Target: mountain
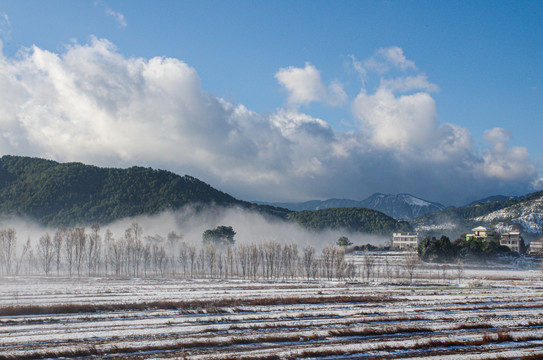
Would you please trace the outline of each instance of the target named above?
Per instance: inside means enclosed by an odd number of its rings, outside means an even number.
[[[177,209],[187,204],[216,204],[224,206],[238,206],[280,216],[284,218],[289,211],[268,206],[258,205],[238,200],[191,176],[180,176],[168,171],[139,167],[133,167],[126,169],[104,168],[76,163],[62,163],[36,158],[13,156],[3,156],[0,160],[0,215],[5,216],[23,216],[28,217],[44,225],[56,226],[61,225],[90,224],[94,222],[106,223],[126,217],[155,214],[168,209]]]
[[[492,202],[499,201],[513,200],[519,198],[515,196],[497,195],[493,195],[495,196],[491,196],[478,200],[474,201],[467,205],[467,206],[471,206],[471,205],[488,203]]]
[[[458,234],[470,231],[474,226],[482,225],[495,228],[499,230],[507,230],[516,229],[529,236],[543,233],[543,191],[539,191],[520,197],[507,197],[499,196],[484,199],[463,207],[453,208],[446,209],[442,211],[423,215],[412,220],[412,225],[420,232],[433,232],[437,234],[446,232]]]
[[[410,219],[421,215],[438,211],[445,209],[446,207],[438,203],[427,201],[405,193],[394,195],[389,195],[377,193],[362,201],[365,207],[380,211],[396,219]]]
[[[294,211],[313,210],[347,207],[363,207],[379,211],[396,219],[409,219],[429,213],[445,209],[445,206],[438,203],[427,201],[408,194],[387,195],[387,194],[376,193],[364,200],[360,201],[345,199],[330,199],[322,201],[318,200],[314,200],[300,203],[266,203],[270,205],[286,208]]]
[[[408,232],[413,230],[407,221],[399,221],[378,211],[366,208],[358,207],[342,207],[340,208],[335,208],[316,210],[307,210],[289,213],[287,217],[310,230],[317,231],[328,229],[342,230],[354,232],[360,232],[390,236],[394,232]]]

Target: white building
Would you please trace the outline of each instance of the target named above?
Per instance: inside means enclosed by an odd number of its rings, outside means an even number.
[[[466,240],[470,240],[476,238],[480,238],[484,240],[488,240],[495,235],[495,231],[489,228],[483,226],[479,226],[477,227],[472,229],[473,233],[469,234],[466,234]]]
[[[504,233],[500,235],[500,245],[505,246],[516,252],[520,252],[520,246],[519,248],[521,238],[520,237],[520,232],[507,232],[509,233]]]
[[[408,234],[398,233],[393,233],[393,239],[392,246],[396,248],[403,249],[417,249],[418,246],[421,240],[420,236],[418,234],[414,234],[406,233]]]
[[[542,255],[543,253],[543,237],[539,237],[538,239],[532,241],[529,245],[529,253],[535,255]]]
[[[521,239],[520,232],[514,231],[503,233],[498,233],[493,229],[482,226],[477,227],[472,229],[472,234],[466,234],[466,240],[470,240],[475,238],[479,238],[485,241],[489,241],[493,238],[499,237],[500,241],[500,245],[505,246],[516,252],[520,252],[520,243]]]

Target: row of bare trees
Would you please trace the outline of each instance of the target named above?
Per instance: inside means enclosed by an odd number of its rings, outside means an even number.
[[[315,248],[307,246],[300,250],[297,244],[282,244],[274,240],[265,241],[259,244],[217,245],[212,243],[198,246],[183,241],[183,236],[171,231],[166,237],[160,235],[146,236],[138,223],[132,223],[119,238],[108,229],[103,233],[99,224],[93,224],[90,228],[80,227],[59,227],[52,236],[48,233],[41,236],[34,245],[28,240],[17,257],[17,238],[15,228],[0,230],[0,260],[1,274],[10,275],[21,273],[72,276],[120,276],[124,277],[171,276],[186,278],[231,278],[281,280],[287,280],[302,277],[309,279],[337,279],[354,278],[356,271],[353,263],[346,260],[344,248],[326,246],[318,257]]]
[[[387,256],[384,263],[377,266],[374,257],[366,252],[356,264],[351,257],[346,256],[344,247],[326,246],[319,253],[312,245],[301,248],[295,243],[283,244],[273,239],[259,243],[218,245],[213,243],[197,245],[185,242],[182,236],[172,231],[165,236],[157,235],[145,235],[139,223],[133,223],[118,238],[108,229],[103,231],[98,223],[89,227],[59,227],[53,235],[44,233],[34,245],[29,239],[17,252],[17,232],[12,228],[0,230],[0,274],[8,275],[25,274],[39,274],[76,277],[88,276],[143,277],[175,277],[188,279],[203,278],[225,279],[234,278],[242,279],[284,281],[298,279],[351,280],[358,279],[369,281],[385,277],[389,281],[395,270],[397,278],[401,269],[411,281],[419,260],[415,253],[406,255],[400,266],[390,264]]]

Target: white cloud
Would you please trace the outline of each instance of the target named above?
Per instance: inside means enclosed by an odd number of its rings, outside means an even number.
[[[503,180],[513,180],[521,178],[533,179],[536,174],[535,167],[530,161],[528,150],[524,147],[508,147],[511,136],[510,132],[502,128],[495,128],[484,132],[484,139],[491,144],[490,148],[484,151],[483,156],[482,170],[486,176]]]
[[[423,90],[427,92],[434,92],[439,90],[438,86],[429,82],[428,81],[426,75],[419,75],[415,76],[411,76],[389,79],[381,79],[381,87],[389,90],[395,92],[397,91],[402,92],[418,91]]]
[[[104,1],[100,0],[95,0],[94,5],[96,7],[100,7],[104,9],[104,13],[108,16],[114,18],[120,28],[124,28],[123,29],[127,27],[127,23],[125,17],[123,16],[125,15],[120,12],[115,11],[108,6]]]
[[[108,7],[106,7],[105,12],[106,15],[109,16],[113,17],[121,28],[125,28],[127,27],[127,23],[123,14],[119,12],[117,12]]]
[[[289,105],[296,107],[300,105],[307,105],[313,102],[324,102],[331,106],[339,106],[344,104],[347,99],[347,96],[340,83],[336,82],[332,82],[327,90],[322,81],[320,73],[318,69],[307,61],[304,68],[299,68],[291,66],[286,68],[282,68],[274,75],[279,82],[289,93],[288,101]]]
[[[417,70],[417,69],[413,61],[407,59],[403,53],[403,49],[395,46],[394,47],[384,48],[379,49],[371,58],[367,59],[364,63],[364,67],[369,70],[374,70],[381,74],[388,72],[392,68],[400,69],[402,71],[413,70]]]
[[[282,68],[274,75],[280,84],[284,86],[290,94],[288,100],[289,104],[303,105],[322,100],[325,96],[326,91],[321,79],[320,73],[314,66],[309,63],[306,63],[304,68],[298,68],[291,66],[287,68]]]
[[[72,44],[62,53],[50,52],[35,46],[20,53],[16,59],[0,58],[0,138],[0,153],[47,157],[62,161],[78,161],[104,166],[152,166],[198,177],[223,190],[245,199],[286,200],[331,197],[363,198],[377,191],[394,193],[409,192],[432,200],[454,203],[464,200],[458,196],[477,196],[482,191],[503,192],[499,189],[524,189],[537,179],[525,148],[508,147],[509,135],[498,128],[484,134],[491,146],[479,156],[473,151],[471,135],[468,130],[453,124],[440,124],[437,119],[437,106],[430,93],[438,88],[421,75],[383,79],[375,93],[363,88],[352,104],[353,113],[360,122],[360,130],[348,132],[335,131],[326,121],[299,111],[296,105],[347,98],[342,86],[333,82],[327,88],[323,85],[319,71],[309,63],[303,68],[282,68],[275,77],[289,92],[290,107],[267,114],[258,114],[242,105],[235,105],[206,92],[202,87],[196,69],[175,58],[126,58],[107,40],[92,38],[87,45]],[[406,59],[398,62],[411,70],[410,61]]]
[[[2,40],[10,40],[11,38],[11,24],[8,15],[4,12],[0,11],[0,36]],[[1,44],[1,39],[0,41],[0,46]],[[0,48],[1,50],[1,45]]]
[[[403,152],[417,151],[427,148],[432,145],[434,136],[438,126],[436,119],[437,111],[435,101],[428,93],[420,92],[410,95],[395,96],[391,90],[381,87],[373,94],[368,94],[363,90],[354,101],[353,106],[354,115],[360,120],[363,127],[368,133],[370,141],[377,147],[383,149],[391,149]]]

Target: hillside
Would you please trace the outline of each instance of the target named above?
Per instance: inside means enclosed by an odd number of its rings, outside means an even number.
[[[156,214],[165,210],[175,210],[185,205],[208,205],[233,206],[256,211],[268,215],[297,222],[310,229],[317,230],[328,228],[387,234],[410,226],[406,223],[397,221],[377,211],[360,208],[331,209],[324,211],[305,211],[298,213],[293,213],[286,209],[264,205],[259,205],[239,200],[191,176],[180,176],[168,171],[139,167],[133,167],[125,169],[96,167],[79,163],[62,163],[36,158],[13,156],[3,156],[0,160],[0,216],[22,216],[30,218],[44,225],[57,226],[87,225],[97,222],[104,224],[127,217]]]
[[[238,200],[191,176],[180,176],[168,171],[139,167],[132,167],[127,169],[103,168],[76,163],[62,163],[36,158],[12,156],[3,156],[0,160],[0,214],[4,216],[13,215],[29,217],[44,225],[62,225],[89,224],[93,222],[107,223],[121,218],[149,214],[155,214],[167,209],[177,209],[187,204],[200,204],[236,205],[265,212],[275,213],[284,217],[288,210],[263,206],[259,206]]]
[[[317,231],[328,229],[344,230],[354,232],[361,232],[384,235],[390,235],[394,232],[403,232],[412,231],[411,226],[406,221],[398,221],[380,212],[370,209],[358,207],[345,207],[341,208],[324,209],[312,211],[308,210],[296,212],[288,214],[288,218],[310,230]]]
[[[411,219],[421,215],[446,209],[443,205],[418,198],[409,194],[395,194],[397,195],[377,193],[361,201],[346,199],[313,200],[300,203],[268,203],[271,205],[282,207],[295,211],[312,210],[316,210],[345,207],[362,207],[376,210],[396,219]]]
[[[450,232],[458,234],[466,232],[475,226],[480,225],[492,227],[499,229],[508,230],[513,228],[521,230],[524,234],[539,234],[543,233],[543,221],[541,214],[543,211],[543,191],[539,191],[522,197],[502,197],[488,198],[463,207],[453,208],[446,209],[442,211],[424,215],[413,219],[412,223],[415,228],[422,232]]]

